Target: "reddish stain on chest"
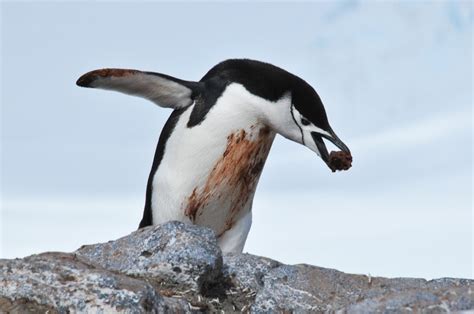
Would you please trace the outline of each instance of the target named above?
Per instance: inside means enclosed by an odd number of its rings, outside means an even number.
[[[259,130],[257,135],[251,136],[246,131],[242,130],[228,136],[226,149],[219,160],[216,163],[202,188],[196,187],[188,198],[185,213],[194,223],[199,215],[201,210],[205,208],[209,201],[222,198],[227,198],[229,207],[221,209],[228,211],[225,225],[222,230],[216,230],[220,236],[226,231],[231,228],[240,212],[253,195],[266,159],[272,143],[274,134],[271,133],[269,129],[265,127]]]

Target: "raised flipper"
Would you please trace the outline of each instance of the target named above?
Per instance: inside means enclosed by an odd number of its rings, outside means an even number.
[[[194,82],[181,80],[164,74],[127,69],[100,69],[86,73],[79,78],[76,83],[79,86],[84,87],[97,88],[116,91],[131,95],[142,97],[147,99],[162,107],[178,109],[188,106],[192,103],[194,98],[199,92],[199,82]]]

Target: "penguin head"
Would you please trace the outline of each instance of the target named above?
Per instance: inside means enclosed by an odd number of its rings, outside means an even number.
[[[243,85],[247,91],[265,101],[257,101],[257,106],[260,110],[263,122],[275,132],[291,140],[304,145],[319,155],[329,167],[329,154],[323,139],[328,140],[344,152],[350,154],[350,150],[339,138],[330,126],[323,103],[314,88],[301,78],[283,69],[264,62],[246,59],[229,59],[215,66],[203,77],[202,81],[212,80],[214,78],[222,82],[237,83]]]
[[[319,96],[313,88],[308,84],[301,80],[297,86],[293,88],[291,95],[287,100],[289,103],[289,110],[287,110],[286,119],[280,119],[280,125],[273,125],[278,133],[289,139],[304,145],[316,153],[325,163],[329,165],[329,155],[328,150],[323,139],[327,140],[346,153],[350,154],[350,151],[346,144],[340,140],[330,125],[327,116],[324,106]],[[285,115],[284,112],[279,115]]]

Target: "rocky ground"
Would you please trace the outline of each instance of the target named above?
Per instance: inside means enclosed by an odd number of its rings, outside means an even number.
[[[125,237],[105,243],[84,246],[72,253],[50,252],[12,260],[0,260],[0,312],[42,312],[57,313],[78,312],[128,312],[132,313],[153,312],[270,312],[413,313],[474,312],[474,280],[446,278],[428,281],[423,279],[403,278],[392,279],[342,273],[336,270],[307,265],[285,265],[270,259],[247,254],[222,254],[217,244],[214,233],[208,229],[176,222],[170,222],[163,225],[141,229]]]

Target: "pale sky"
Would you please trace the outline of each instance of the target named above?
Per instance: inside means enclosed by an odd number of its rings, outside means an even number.
[[[253,205],[254,222],[244,251],[289,263],[304,263],[375,276],[450,277],[473,277],[472,152],[472,47],[473,7],[470,1],[392,2],[330,1],[309,3],[169,3],[149,2],[95,3],[89,2],[1,3],[1,119],[2,197],[0,258],[20,257],[48,250],[73,251],[83,244],[107,241],[127,234],[136,229],[142,214],[146,183],[159,133],[170,111],[141,99],[110,92],[75,87],[76,78],[89,70],[106,67],[133,68],[164,73],[187,80],[199,80],[213,65],[228,58],[243,57],[266,61],[284,68],[308,81],[320,94],[334,130],[352,150],[354,161],[351,171],[333,174],[312,151],[278,136],[262,175]]]

